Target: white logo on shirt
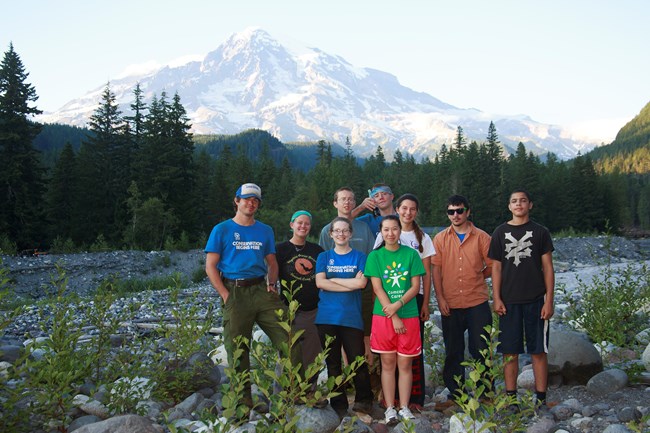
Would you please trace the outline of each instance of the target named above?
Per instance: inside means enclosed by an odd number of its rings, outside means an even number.
[[[505,249],[507,254],[505,259],[514,258],[513,262],[516,267],[521,263],[521,258],[531,257],[531,249],[532,243],[529,239],[532,237],[533,231],[526,231],[525,235],[518,241],[510,232],[505,233],[506,242],[507,240],[510,243],[506,243]]]

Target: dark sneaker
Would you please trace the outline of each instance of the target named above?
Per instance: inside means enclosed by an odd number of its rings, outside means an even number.
[[[352,408],[353,412],[359,412],[370,415],[372,414],[373,406],[372,402],[366,402],[358,401],[360,402],[355,402]]]

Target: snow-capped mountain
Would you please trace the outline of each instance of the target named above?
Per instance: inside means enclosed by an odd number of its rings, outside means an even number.
[[[459,125],[469,140],[485,141],[490,121],[494,121],[501,143],[512,148],[521,140],[531,152],[542,154],[550,151],[562,158],[570,158],[597,145],[594,140],[572,137],[571,133],[557,126],[538,123],[526,116],[497,116],[474,109],[462,109],[443,102],[428,94],[415,91],[401,85],[395,76],[379,70],[355,67],[339,56],[331,55],[316,48],[295,47],[280,43],[263,30],[251,28],[234,35],[200,61],[190,61],[179,66],[166,66],[147,73],[136,74],[110,81],[110,86],[124,114],[129,113],[135,86],[139,82],[147,102],[165,91],[169,97],[178,92],[192,124],[194,133],[234,134],[250,128],[264,129],[284,142],[326,140],[343,144],[348,136],[358,157],[373,154],[377,145],[381,145],[389,159],[397,148],[416,156],[433,155],[443,143],[452,144]],[[56,112],[42,115],[41,121],[86,126],[89,116],[98,108],[104,84],[93,91],[68,103]]]

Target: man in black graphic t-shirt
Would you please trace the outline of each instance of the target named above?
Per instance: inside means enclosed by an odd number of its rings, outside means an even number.
[[[518,354],[524,352],[524,338],[526,342],[527,353],[531,354],[535,384],[535,392],[538,405],[545,404],[548,374],[548,333],[549,321],[554,312],[554,274],[552,258],[553,244],[548,229],[530,220],[529,213],[533,206],[530,196],[525,190],[516,190],[510,196],[508,207],[512,214],[512,219],[496,228],[493,234],[488,255],[493,261],[492,274],[494,310],[500,316],[499,325],[500,330],[498,351],[504,355],[504,377],[507,394],[516,396],[518,369]]]

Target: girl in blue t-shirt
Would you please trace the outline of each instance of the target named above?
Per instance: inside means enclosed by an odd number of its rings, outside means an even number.
[[[326,358],[326,362],[329,378],[342,375],[341,347],[350,361],[365,356],[364,329],[361,308],[361,290],[366,287],[367,279],[363,274],[367,255],[350,247],[349,243],[352,233],[352,225],[346,218],[338,217],[331,222],[329,233],[334,242],[334,248],[318,255],[316,266],[316,285],[320,290],[319,295],[318,312],[315,319],[322,345],[325,348],[328,337],[333,337]],[[368,413],[372,412],[372,403],[373,397],[367,363],[363,362],[356,372],[354,379],[356,393],[353,411]],[[344,386],[334,389],[341,394],[330,399],[330,404],[341,418],[347,413],[348,403]]]

